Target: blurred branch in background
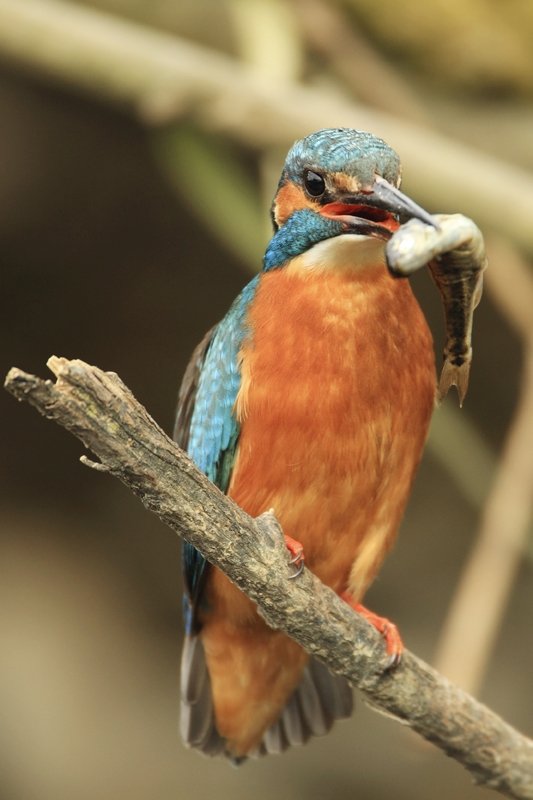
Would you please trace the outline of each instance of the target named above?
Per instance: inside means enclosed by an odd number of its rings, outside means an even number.
[[[368,107],[330,97],[327,92],[298,85],[273,81],[243,68],[238,61],[201,46],[59,0],[0,0],[0,56],[40,75],[46,75],[131,109],[148,124],[166,124],[186,116],[208,130],[225,134],[250,146],[261,147],[290,141],[327,123],[371,130],[392,142],[401,155],[409,181],[409,191],[432,209],[454,209],[460,196],[461,210],[482,225],[493,227],[533,251],[533,178],[520,169],[425,128]],[[502,214],[500,187],[513,186],[513,214]]]
[[[198,549],[211,562],[223,570],[240,589],[252,599],[269,625],[288,634],[309,652],[318,656],[326,665],[359,688],[373,707],[403,722],[450,755],[470,771],[477,782],[518,800],[533,799],[533,743],[406,650],[398,668],[386,669],[387,657],[378,633],[307,569],[296,582],[289,579],[290,565],[281,530],[272,511],[253,519],[222,494],[163,432],[115,373],[105,372],[82,361],[51,357],[47,363],[58,381],[45,381],[13,368],[6,378],[5,387],[18,399],[31,403],[41,414],[65,427],[100,459],[96,463],[83,456],[83,463],[119,478],[161,520]]]
[[[282,84],[288,80],[297,80],[301,74],[304,62],[304,53],[301,46],[298,28],[286,0],[229,0],[229,9],[237,41],[237,48],[244,64],[260,75]]]
[[[378,43],[386,43],[400,58],[409,56],[409,63],[415,70],[429,73],[435,85],[443,84],[464,90],[499,93],[510,92],[529,94],[533,88],[531,37],[533,18],[530,4],[521,0],[509,0],[502,15],[502,6],[489,0],[466,2],[451,0],[435,0],[430,4],[421,3],[417,0],[403,0],[400,14],[397,0],[381,0],[380,4],[372,0],[341,0],[342,5],[353,12]]]
[[[245,265],[260,264],[264,249],[265,229],[265,219],[256,187],[229,143],[224,142],[220,137],[213,137],[195,128],[184,125],[170,127],[154,136],[154,151],[165,175],[171,182],[176,192],[186,200],[208,229],[215,233],[221,243]]]
[[[251,69],[258,77],[270,82],[283,85],[297,81],[301,78],[305,62],[305,54],[299,26],[286,0],[229,0],[228,6],[236,40],[236,49],[241,58],[246,69]],[[249,261],[247,267],[255,273],[261,263],[265,243],[270,238],[272,225],[270,211],[274,189],[279,178],[279,163],[283,156],[279,151],[280,147],[275,145],[263,147],[259,154],[259,189],[264,235],[259,239],[261,251],[253,261]],[[239,247],[238,236],[235,243]]]
[[[339,9],[323,0],[292,0],[292,4],[309,47],[324,59],[327,66],[353,94],[358,100],[368,105],[423,124],[429,124],[428,116],[416,95],[400,72],[387,63],[383,56],[359,31],[354,23],[350,25]]]
[[[524,366],[520,398],[484,510],[480,533],[463,573],[444,626],[436,660],[437,668],[469,691],[476,693],[484,674],[520,562],[524,555],[532,514],[533,484],[533,279],[530,267],[511,245],[494,237],[490,242],[489,254],[494,263],[504,265],[506,269],[494,269],[488,276],[488,287],[495,301],[522,339]]]
[[[433,453],[448,473],[461,493],[474,509],[481,509],[486,498],[489,485],[496,471],[497,457],[485,440],[477,431],[463,411],[455,406],[451,397],[447,402],[443,402],[432,418],[428,444]]]

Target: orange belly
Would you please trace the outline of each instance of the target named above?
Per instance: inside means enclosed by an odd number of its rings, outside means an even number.
[[[434,403],[435,375],[432,340],[427,324],[406,280],[393,279],[382,264],[364,271],[336,270],[329,273],[282,269],[263,274],[249,316],[251,335],[242,349],[242,384],[236,407],[241,429],[238,454],[228,494],[253,517],[273,507],[285,532],[303,544],[307,566],[338,593],[347,589],[360,601],[394,540],[423,447]],[[299,679],[305,660],[292,642],[267,630],[249,601],[216,569],[211,570],[206,591],[208,603],[202,634],[210,673],[219,730],[233,742],[236,751],[244,752],[258,740],[260,733],[280,712],[265,706],[262,723],[247,724],[250,712],[239,710],[254,686],[261,683],[270,701],[275,683],[286,701]],[[262,638],[262,655],[252,653],[254,632]],[[288,658],[294,667],[277,666],[275,681],[271,666]],[[232,640],[231,653],[223,643]],[[240,676],[237,689],[233,671]]]

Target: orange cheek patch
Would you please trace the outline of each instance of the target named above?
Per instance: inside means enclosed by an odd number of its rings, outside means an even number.
[[[283,225],[291,214],[296,210],[307,208],[315,209],[315,205],[305,194],[303,189],[288,181],[279,191],[275,200],[274,215],[276,222],[279,226]]]

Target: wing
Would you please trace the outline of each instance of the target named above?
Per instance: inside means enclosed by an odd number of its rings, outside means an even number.
[[[180,446],[184,447],[200,469],[225,493],[228,489],[236,456],[240,429],[234,414],[234,406],[241,382],[239,355],[242,343],[248,332],[246,321],[248,307],[255,293],[258,276],[249,283],[238,297],[221,323],[209,332],[195,350],[188,366],[180,389],[174,437]],[[196,633],[199,627],[197,611],[200,603],[209,565],[202,555],[191,545],[183,543],[183,564],[185,584],[184,610],[186,633],[190,635]]]
[[[173,438],[181,448],[187,451],[189,442],[191,422],[195,404],[201,372],[204,364],[209,347],[216,331],[216,325],[209,330],[193,352],[187,367],[179,390],[176,417],[173,434]],[[193,611],[204,583],[207,563],[203,556],[190,543],[182,542],[182,567],[186,592],[183,605],[186,629],[189,634],[192,630],[193,624]]]
[[[206,333],[204,337],[194,350],[188,364],[179,390],[175,423],[173,433],[173,439],[183,450],[187,450],[188,446],[191,420],[194,408],[197,392],[199,379],[208,349],[217,327],[215,326]]]

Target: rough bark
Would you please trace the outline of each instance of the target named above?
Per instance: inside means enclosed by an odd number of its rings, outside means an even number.
[[[372,628],[306,569],[297,581],[288,580],[291,570],[280,527],[271,512],[254,520],[218,491],[157,425],[115,373],[104,372],[81,361],[51,357],[48,363],[58,382],[45,381],[14,368],[7,375],[6,387],[18,400],[26,400],[47,418],[52,419],[77,436],[100,460],[96,464],[83,456],[84,463],[118,476],[162,521],[200,550],[212,562],[222,569],[256,604],[269,625],[282,630],[359,688],[372,706],[408,725],[471,771],[475,781],[513,798],[533,798],[533,743],[489,710],[408,651],[395,671],[383,670],[387,659],[381,639]]]

